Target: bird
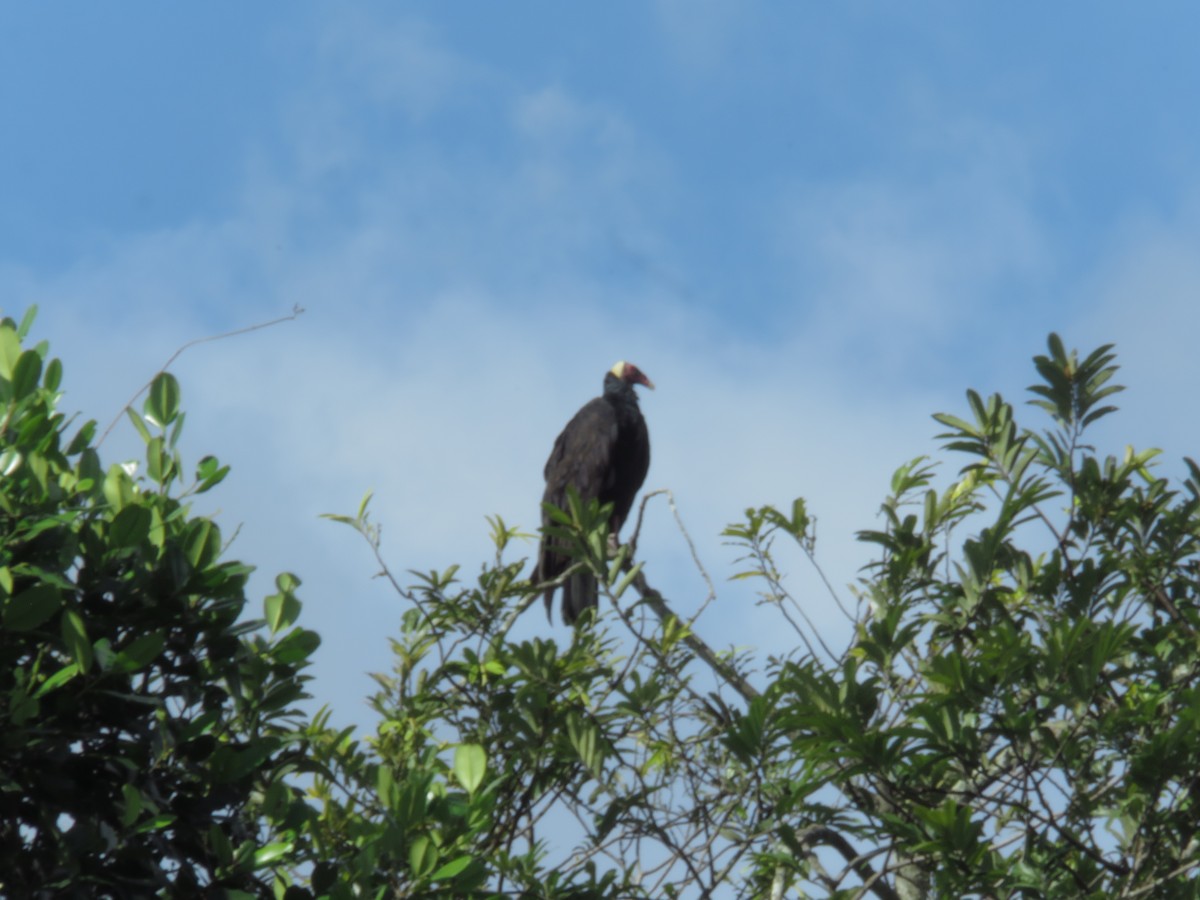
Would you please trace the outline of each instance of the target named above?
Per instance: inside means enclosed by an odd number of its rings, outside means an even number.
[[[650,465],[650,446],[648,430],[633,386],[641,385],[654,390],[653,382],[635,365],[620,360],[604,376],[603,393],[582,406],[558,436],[544,468],[545,488],[542,502],[564,510],[568,504],[568,488],[573,488],[584,504],[594,499],[602,505],[611,503],[610,534],[614,539],[626,519]],[[598,606],[597,586],[590,572],[576,572],[562,584],[562,617],[565,624],[573,625],[585,610]],[[563,546],[564,540],[547,533],[552,520],[543,507],[543,532],[535,574],[536,583],[551,581],[563,574],[574,562]],[[544,589],[547,617],[552,618],[554,585]]]

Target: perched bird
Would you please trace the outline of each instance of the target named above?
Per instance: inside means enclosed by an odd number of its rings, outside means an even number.
[[[564,510],[568,504],[567,488],[574,488],[584,503],[596,499],[602,504],[613,503],[609,533],[615,537],[627,517],[649,467],[650,451],[648,432],[634,389],[636,383],[653,389],[654,385],[635,365],[621,361],[605,374],[603,394],[584,405],[571,419],[556,440],[544,470],[546,485],[542,501]],[[565,623],[572,625],[585,609],[597,607],[597,588],[592,574],[579,571],[562,584],[562,616]],[[535,579],[544,583],[559,577],[573,561],[562,547],[562,540],[543,533]],[[551,616],[554,587],[545,590],[546,615]],[[543,529],[549,524],[549,516],[543,511]]]

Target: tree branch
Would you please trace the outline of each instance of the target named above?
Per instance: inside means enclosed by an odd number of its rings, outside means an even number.
[[[182,345],[172,355],[154,374],[148,382],[138,389],[112,420],[96,443],[96,448],[100,447],[120,419],[125,410],[131,408],[140,396],[151,386],[158,375],[164,372],[187,350],[199,344],[230,338],[296,319],[306,311],[298,305],[294,305],[292,314],[225,333],[194,339]]]

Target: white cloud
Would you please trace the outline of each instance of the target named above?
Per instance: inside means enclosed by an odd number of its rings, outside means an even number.
[[[1078,288],[1079,315],[1070,335],[1063,335],[1085,352],[1103,343],[1114,343],[1122,370],[1116,379],[1129,389],[1113,399],[1121,411],[1105,420],[1102,434],[1113,442],[1114,452],[1130,441],[1141,447],[1156,446],[1164,450],[1169,472],[1179,471],[1176,461],[1184,455],[1200,458],[1200,425],[1195,414],[1195,387],[1200,384],[1200,358],[1196,351],[1196,335],[1200,333],[1200,208],[1200,193],[1182,189],[1176,209],[1157,213],[1142,212],[1117,226],[1090,274]]]
[[[939,141],[939,168],[904,178],[873,176],[845,182],[795,185],[781,197],[778,252],[794,266],[798,292],[815,296],[809,327],[824,333],[838,353],[854,352],[869,363],[872,375],[912,365],[916,348],[933,346],[962,331],[971,320],[1002,319],[1021,303],[1011,296],[1012,284],[1042,282],[1052,269],[1046,234],[1033,212],[1027,153],[1013,136],[998,128],[968,122],[922,124],[920,142]]]

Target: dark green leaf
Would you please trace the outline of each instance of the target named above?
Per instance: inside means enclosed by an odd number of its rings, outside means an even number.
[[[140,670],[148,665],[161,653],[166,641],[166,635],[161,631],[156,631],[138,637],[116,655],[112,664],[113,669],[120,672],[128,672]]]
[[[61,384],[62,374],[62,365],[60,359],[54,358],[49,363],[46,368],[43,378],[43,386],[47,391],[56,392]]]
[[[12,381],[13,399],[20,400],[27,396],[36,388],[41,377],[42,367],[42,357],[32,349],[22,353],[19,357],[13,372]]]
[[[196,472],[196,479],[198,483],[197,493],[202,493],[214,487],[222,482],[230,471],[230,466],[221,466],[217,458],[213,456],[205,456],[199,462]]]
[[[122,786],[123,806],[121,820],[123,826],[130,827],[139,817],[143,807],[143,799],[141,793],[134,785],[127,783]]]
[[[60,591],[51,585],[45,584],[38,584],[8,599],[4,606],[3,621],[5,628],[17,632],[29,631],[39,626],[51,618],[60,609],[62,602],[62,596]]]
[[[189,561],[197,569],[205,569],[215,561],[219,555],[221,547],[220,529],[210,520],[201,518],[190,521],[185,539],[185,551]]]
[[[147,466],[146,473],[151,480],[160,484],[170,481],[171,469],[171,461],[170,456],[166,450],[165,443],[161,436],[156,436],[146,443],[146,458]]]
[[[273,655],[278,662],[289,664],[295,664],[307,659],[319,646],[321,641],[320,636],[315,632],[296,628],[274,647]]]
[[[121,510],[113,519],[110,529],[110,539],[113,545],[120,548],[136,547],[146,540],[151,525],[152,515],[150,510],[140,505],[130,505]]]
[[[95,420],[89,420],[80,429],[72,439],[67,450],[67,456],[73,456],[82,453],[90,444],[94,436],[97,426]]]

